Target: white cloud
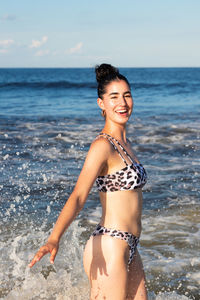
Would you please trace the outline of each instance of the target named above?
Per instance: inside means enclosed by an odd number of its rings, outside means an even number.
[[[8,53],[8,49],[14,42],[14,40],[10,39],[6,39],[8,40],[0,40],[0,52],[1,54],[5,54]]]
[[[40,50],[36,52],[35,55],[36,56],[44,56],[49,54],[50,53],[49,50]]]
[[[14,40],[9,39],[7,40],[0,40],[0,46],[3,47],[8,47],[15,42],[14,41]]]
[[[32,48],[38,48],[45,44],[47,42],[48,38],[47,36],[43,36],[41,40],[32,40],[32,44],[28,47]]]
[[[3,54],[5,54],[9,51],[6,49],[0,49],[0,53]]]
[[[80,42],[74,47],[69,49],[69,53],[73,54],[79,52],[81,49],[83,45],[83,44],[84,43]]]
[[[14,21],[16,19],[16,15],[8,14],[5,15],[0,18],[1,21]]]

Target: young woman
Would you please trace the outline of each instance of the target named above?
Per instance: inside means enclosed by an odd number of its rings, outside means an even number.
[[[84,253],[84,267],[91,286],[91,294],[90,299],[125,300],[123,299],[147,300],[147,294],[145,286],[145,278],[142,263],[137,247],[141,230],[142,196],[142,188],[146,182],[147,177],[144,167],[139,162],[134,152],[132,151],[130,143],[126,136],[126,125],[131,115],[133,107],[133,102],[129,82],[117,69],[107,63],[96,67],[96,76],[98,84],[98,104],[105,119],[105,125],[102,131],[96,138],[91,145],[83,167],[75,187],[59,216],[54,228],[46,244],[40,248],[29,265],[31,267],[42,258],[45,254],[50,253],[50,262],[53,263],[59,247],[59,241],[62,235],[83,207],[95,179],[98,187],[102,209],[102,216],[100,222],[91,236],[86,245]]]

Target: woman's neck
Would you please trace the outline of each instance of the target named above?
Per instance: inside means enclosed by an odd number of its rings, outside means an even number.
[[[106,122],[104,128],[103,127],[102,132],[104,132],[110,135],[120,141],[123,141],[125,143],[127,142],[126,137],[126,127],[125,125],[117,124],[111,124]]]

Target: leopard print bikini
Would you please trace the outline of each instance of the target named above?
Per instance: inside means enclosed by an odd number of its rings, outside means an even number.
[[[135,162],[130,156],[122,145],[116,139],[105,133],[100,133],[97,137],[97,138],[102,137],[107,138],[109,142],[113,145],[114,148],[118,153],[124,162],[126,166],[122,169],[112,174],[102,175],[104,176],[98,176],[96,180],[97,187],[100,192],[112,192],[122,190],[132,190],[138,188],[142,188],[145,184],[147,180],[147,175],[145,170],[142,164]],[[131,162],[131,164],[128,164],[127,162],[120,152],[116,144],[121,148],[124,153],[129,159]]]
[[[139,238],[130,233],[123,231],[113,229],[109,229],[99,224],[96,227],[96,228],[92,234],[92,236],[101,235],[107,235],[123,240],[127,242],[129,246],[129,255],[128,266],[130,265],[133,259],[137,245],[139,242]]]
[[[145,184],[147,180],[147,175],[145,170],[142,164],[135,162],[130,156],[121,144],[116,139],[105,133],[100,133],[96,138],[102,137],[107,138],[109,142],[113,145],[114,148],[118,153],[126,165],[124,168],[112,174],[108,174],[103,176],[98,176],[96,180],[97,187],[100,192],[112,192],[122,190],[132,190],[138,188],[142,188]],[[134,256],[137,245],[139,242],[139,237],[137,237],[131,233],[119,230],[107,228],[98,224],[96,228],[92,234],[92,236],[101,235],[108,235],[112,237],[124,240],[128,243],[129,247],[129,253],[128,268],[132,261]],[[116,145],[116,144],[120,147],[124,154],[128,157],[131,162],[129,165],[123,156]]]

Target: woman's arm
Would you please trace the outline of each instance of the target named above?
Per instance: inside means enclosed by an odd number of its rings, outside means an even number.
[[[62,235],[84,206],[86,200],[92,186],[96,178],[100,173],[103,168],[107,162],[110,151],[110,144],[104,139],[100,138],[100,139],[94,141],[91,146],[80,174],[75,187],[62,210],[50,235],[46,244],[40,248],[29,265],[30,268],[38,261],[47,253],[51,253],[50,262],[53,263],[59,247],[59,242]]]

